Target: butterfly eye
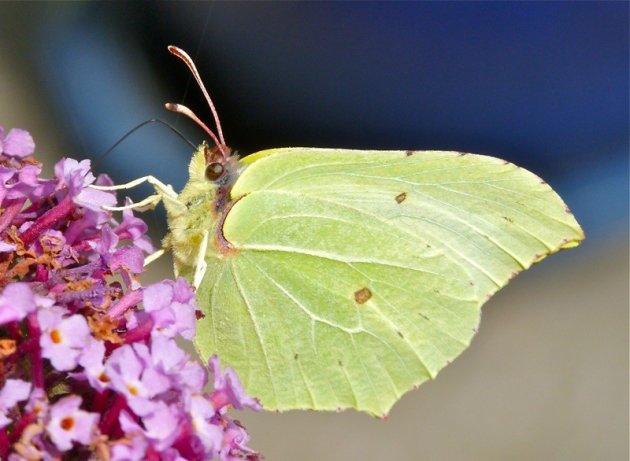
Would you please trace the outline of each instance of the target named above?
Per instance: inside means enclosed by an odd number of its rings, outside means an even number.
[[[216,162],[208,164],[205,171],[205,175],[208,180],[213,181],[217,180],[221,177],[225,170],[223,164]]]

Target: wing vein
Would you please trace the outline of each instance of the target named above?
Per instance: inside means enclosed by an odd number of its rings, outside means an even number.
[[[258,341],[260,345],[262,354],[265,361],[266,367],[269,374],[269,380],[276,400],[279,400],[279,395],[277,391],[272,372],[267,351],[258,325],[257,319],[254,313],[251,305],[245,294],[240,281],[236,273],[236,268],[233,260],[231,263],[231,271],[238,291],[246,306],[252,322]]]

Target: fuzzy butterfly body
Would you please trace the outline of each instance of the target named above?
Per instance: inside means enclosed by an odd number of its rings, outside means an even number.
[[[206,97],[217,124],[218,137],[184,106],[167,103],[167,108],[194,119],[214,141],[216,147],[200,146],[189,165],[190,180],[179,195],[153,177],[144,177],[118,189],[149,181],[159,193],[131,206],[138,208],[164,200],[170,230],[163,245],[173,250],[175,272],[195,284],[197,302],[205,314],[199,325],[195,344],[204,360],[215,353],[240,376],[248,393],[258,397],[266,410],[310,409],[321,410],[356,409],[382,417],[404,393],[431,378],[467,348],[478,327],[481,305],[518,273],[556,251],[578,245],[584,236],[580,227],[560,197],[539,177],[506,161],[479,155],[437,151],[380,151],[304,148],[271,149],[239,159],[227,149],[214,107],[189,56],[177,47],[168,48],[189,66]]]

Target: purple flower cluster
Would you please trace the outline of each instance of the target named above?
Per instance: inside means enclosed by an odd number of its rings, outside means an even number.
[[[143,270],[144,254],[154,249],[145,233],[147,225],[130,211],[124,212],[120,223],[101,207],[116,204],[115,194],[91,188],[91,184],[110,185],[110,179],[104,175],[94,178],[88,160],[63,159],[55,165],[55,179],[40,179],[41,165],[31,157],[35,143],[26,131],[13,129],[6,134],[0,126],[0,459],[25,460],[96,459],[105,461],[160,460],[256,460],[261,456],[247,447],[248,435],[243,427],[228,415],[230,407],[260,410],[259,402],[246,395],[235,373],[229,368],[222,371],[216,356],[209,361],[215,389],[207,392],[208,372],[177,345],[176,340],[191,340],[198,314],[192,288],[182,279],[165,281],[142,288],[136,276]]]

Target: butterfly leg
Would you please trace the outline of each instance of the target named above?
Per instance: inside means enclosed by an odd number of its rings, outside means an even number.
[[[171,186],[163,183],[153,176],[145,176],[124,184],[108,186],[101,186],[93,185],[89,187],[99,190],[109,191],[116,190],[127,190],[146,182],[152,185],[156,193],[136,203],[127,203],[126,205],[118,207],[102,207],[111,211],[137,210],[142,212],[153,208],[163,200],[167,208],[172,210],[179,209],[186,210],[185,205],[179,201],[178,195]],[[163,255],[171,248],[167,242],[168,238],[163,243],[163,247],[146,257],[144,261],[145,266],[156,260]]]
[[[171,186],[163,183],[153,176],[145,176],[123,184],[108,186],[99,186],[95,185],[89,186],[95,189],[107,191],[114,190],[125,190],[130,189],[145,182],[147,182],[152,185],[158,194],[162,196],[167,196],[174,199],[177,199],[177,194]]]
[[[145,182],[147,182],[153,186],[156,192],[156,193],[137,203],[133,203],[120,207],[104,207],[111,211],[121,211],[129,209],[132,209],[140,211],[145,211],[149,209],[153,209],[162,199],[169,199],[172,201],[177,202],[178,195],[170,185],[166,185],[156,178],[152,176],[146,176],[134,180],[128,183],[124,184],[108,186],[99,186],[93,185],[89,187],[99,190],[109,191],[116,190],[125,190],[130,189]]]
[[[166,248],[160,248],[160,249],[147,256],[144,260],[144,265],[145,267],[160,257],[165,254],[168,249]]]
[[[131,202],[124,206],[111,207],[109,206],[103,206],[103,208],[110,211],[114,211],[135,210],[141,212],[149,210],[154,209],[157,204],[159,204],[163,197],[159,194],[154,194],[140,201],[135,203]]]
[[[209,240],[209,233],[206,229],[202,234],[203,236],[199,248],[197,255],[197,260],[195,264],[195,272],[193,281],[193,285],[197,290],[200,285],[202,281],[205,274],[207,268],[207,264],[205,258]]]

